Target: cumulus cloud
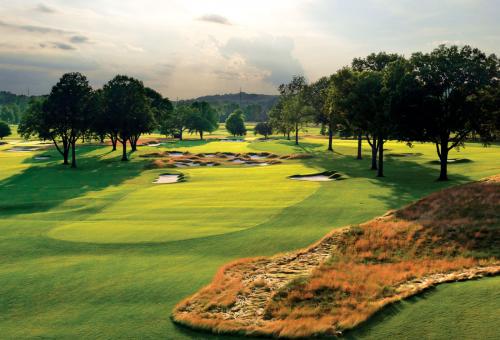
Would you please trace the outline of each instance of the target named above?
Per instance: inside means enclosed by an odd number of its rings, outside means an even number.
[[[216,14],[207,14],[198,18],[199,21],[203,21],[208,22],[225,25],[231,25],[231,23],[226,17]]]
[[[240,56],[248,65],[255,67],[262,71],[264,75],[264,80],[274,85],[278,85],[287,82],[295,75],[305,73],[301,64],[292,54],[294,46],[292,38],[284,37],[260,36],[252,39],[240,38],[232,38],[224,45],[219,49],[222,55],[229,59],[236,55]]]

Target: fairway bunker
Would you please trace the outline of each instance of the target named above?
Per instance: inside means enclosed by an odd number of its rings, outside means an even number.
[[[416,157],[421,156],[424,154],[420,153],[391,153],[386,155],[389,157]]]
[[[41,156],[37,156],[33,158],[36,160],[50,160],[51,158],[51,156],[47,155],[43,155]]]
[[[184,176],[181,174],[162,174],[152,183],[157,184],[169,184],[178,183],[184,180]]]
[[[457,164],[468,163],[472,162],[472,160],[464,158],[451,158],[447,160],[448,165],[449,164]],[[440,161],[438,160],[432,160],[434,161],[430,161],[429,164],[434,164],[439,165],[440,163]]]
[[[289,177],[289,179],[296,180],[304,181],[321,182],[336,181],[345,179],[342,174],[339,173],[335,171],[324,171],[326,172],[312,174],[302,175],[294,175]]]
[[[14,147],[5,151],[9,152],[28,152],[39,151],[41,148],[30,146],[16,146]]]

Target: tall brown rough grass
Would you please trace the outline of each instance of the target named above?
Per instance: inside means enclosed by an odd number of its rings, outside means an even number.
[[[415,294],[433,285],[443,282],[500,274],[500,175],[481,181],[437,192],[402,209],[360,225],[351,227],[341,232],[334,231],[317,244],[304,251],[267,259],[245,259],[222,268],[209,286],[179,304],[174,311],[173,319],[177,322],[196,328],[209,330],[219,333],[253,334],[292,338],[326,335],[336,335],[365,321],[378,310],[386,305]],[[312,256],[319,256],[317,250],[329,242],[330,256],[304,275],[293,275],[299,265],[307,266]],[[288,277],[286,282],[268,279],[273,275],[265,275],[266,268],[280,268],[282,274]],[[294,257],[305,256],[309,261],[292,261],[289,269],[272,265]],[[254,280],[248,280],[252,275],[259,277]],[[266,299],[263,305],[258,302]]]

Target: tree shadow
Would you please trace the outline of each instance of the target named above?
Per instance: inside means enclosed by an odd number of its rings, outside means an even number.
[[[365,178],[377,184],[377,186],[390,189],[389,194],[371,194],[370,197],[383,201],[391,209],[395,209],[418,199],[435,191],[451,186],[468,182],[473,179],[463,174],[454,173],[450,174],[450,180],[444,182],[436,181],[439,176],[439,168],[423,162],[419,162],[417,158],[403,157],[387,158],[384,162],[384,169],[385,177],[377,177],[377,172],[370,169],[371,160],[368,156],[361,160],[357,160],[355,156],[341,155],[335,154],[333,159],[324,153],[316,153],[314,158],[301,160],[305,165],[326,170],[334,170],[342,173],[351,178]]]
[[[72,169],[67,165],[63,165],[57,158],[57,151],[52,151],[50,162],[42,162],[36,161],[32,158],[27,159],[24,163],[37,163],[19,173],[0,181],[0,197],[9,198],[0,201],[0,217],[11,217],[16,215],[34,213],[48,210],[62,204],[66,201],[84,195],[88,192],[102,190],[110,186],[116,186],[127,180],[138,176],[144,169],[144,161],[120,162],[118,158],[106,159],[101,159],[102,155],[82,156],[85,154],[94,151],[94,147],[82,148],[78,162],[78,168]]]

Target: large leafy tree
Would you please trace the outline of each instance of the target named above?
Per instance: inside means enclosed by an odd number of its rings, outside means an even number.
[[[234,136],[245,136],[247,131],[244,123],[245,122],[244,117],[243,110],[239,109],[230,114],[225,123],[226,130]]]
[[[328,131],[328,151],[333,151],[333,138],[334,132],[340,120],[340,112],[335,104],[333,97],[335,94],[335,90],[331,85],[331,80],[327,77],[322,77],[317,81],[309,85],[304,90],[307,102],[314,111],[314,118],[315,122],[327,127]]]
[[[281,99],[273,106],[269,112],[269,123],[273,129],[274,129],[278,132],[283,134],[283,136],[290,140],[290,134],[294,127],[292,122],[288,121],[284,111],[283,98],[279,98]]]
[[[295,144],[299,145],[299,132],[308,121],[310,121],[313,116],[314,110],[308,103],[307,86],[306,79],[302,76],[294,76],[290,83],[280,85],[279,88],[281,105],[281,114],[280,118],[283,119],[283,126],[292,126],[292,130],[295,134]]]
[[[69,151],[71,148],[72,162],[72,168],[76,167],[76,144],[77,140],[85,135],[89,131],[91,124],[91,113],[90,104],[93,96],[93,92],[85,76],[79,73],[68,73],[63,75],[57,84],[52,88],[51,92],[46,101],[34,103],[19,128],[20,133],[25,137],[36,135],[43,139],[51,139],[59,152],[63,155],[64,164],[68,164],[68,159]]]
[[[127,161],[127,142],[132,139],[136,142],[141,133],[150,131],[152,127],[152,113],[150,108],[149,101],[146,96],[144,87],[142,82],[136,79],[122,75],[118,75],[103,86],[103,99],[104,113],[111,125],[110,128],[116,135],[117,140],[122,144],[122,161]]]
[[[196,110],[191,105],[183,104],[177,104],[174,108],[172,113],[165,119],[161,121],[160,126],[160,132],[167,136],[171,135],[172,136],[178,138],[182,141],[184,131],[188,130],[190,122],[194,119],[193,117],[197,114]]]
[[[488,104],[488,93],[497,87],[500,75],[498,58],[494,55],[487,55],[478,49],[467,46],[462,47],[441,45],[430,53],[416,53],[412,55],[411,60],[414,75],[420,86],[421,104],[418,114],[407,115],[411,128],[406,131],[406,138],[410,140],[431,142],[435,144],[440,163],[440,171],[439,180],[448,180],[447,170],[448,156],[451,149],[462,147],[466,138],[474,133],[479,134],[486,143],[494,133],[495,125],[491,123],[494,112],[487,109]]]
[[[160,93],[148,87],[145,88],[145,93],[150,102],[150,105],[154,120],[157,127],[161,127],[162,123],[163,122],[170,119],[174,109],[172,103],[168,98],[164,98]]]
[[[266,122],[260,122],[256,124],[254,128],[254,134],[258,134],[263,135],[266,140],[270,134],[271,136],[273,132],[273,130],[272,126],[270,123]]]
[[[11,130],[9,126],[6,122],[2,121],[0,121],[0,139],[4,139],[3,138],[8,136],[11,134]]]
[[[190,133],[197,133],[200,135],[200,139],[203,140],[203,136],[204,132],[211,132],[215,131],[218,127],[218,122],[219,118],[217,112],[208,102],[202,101],[200,102],[193,102],[191,106],[194,110],[194,114],[190,115],[187,126]]]

